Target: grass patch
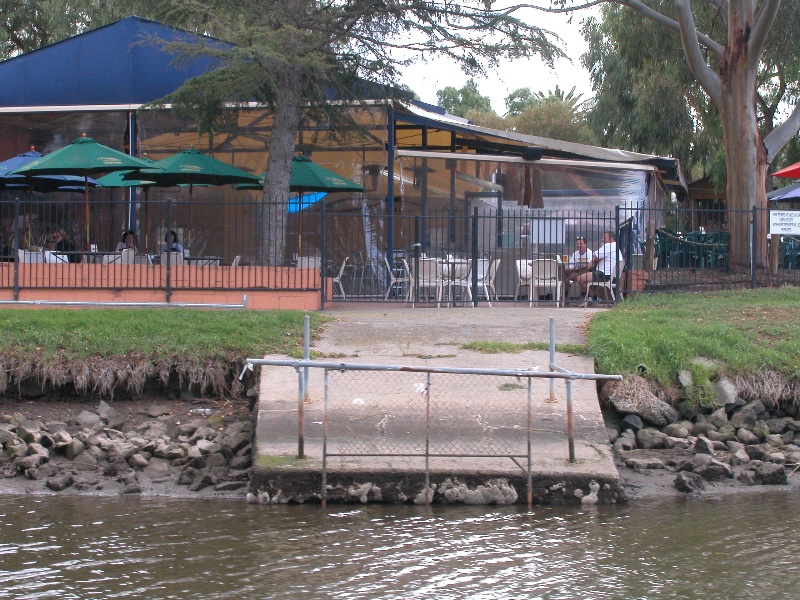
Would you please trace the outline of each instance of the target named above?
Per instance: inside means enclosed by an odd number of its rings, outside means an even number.
[[[293,455],[280,455],[276,456],[268,455],[260,455],[256,462],[258,466],[265,468],[272,468],[290,466],[307,466],[309,462],[307,458],[301,459]]]
[[[488,354],[511,353],[520,353],[527,350],[539,350],[548,351],[550,346],[548,342],[536,342],[518,343],[487,341],[473,341],[461,345],[461,349],[471,350]],[[584,345],[572,344],[559,344],[557,343],[555,347],[557,353],[561,353],[575,355],[589,355],[588,347]]]
[[[505,383],[498,386],[498,391],[511,391],[521,389],[528,389],[524,385],[513,383]]]
[[[766,370],[776,371],[791,380],[800,377],[800,320],[796,319],[797,307],[800,303],[800,287],[716,292],[697,294],[638,294],[610,310],[594,315],[588,330],[588,350],[595,357],[597,373],[634,374],[640,365],[645,365],[648,376],[666,387],[672,383],[678,370],[691,369],[691,359],[704,356],[724,364],[720,372],[728,375],[761,373]],[[709,391],[697,389],[698,398],[702,400]]]
[[[92,356],[115,358],[132,354],[160,362],[175,360],[197,363],[259,357],[273,353],[302,357],[304,311],[220,311],[177,309],[118,309],[72,310],[55,309],[25,310],[12,309],[0,310],[0,337],[3,341],[3,350],[19,360],[35,360],[39,362],[81,362]],[[312,312],[310,319],[312,338],[317,338],[326,318]]]

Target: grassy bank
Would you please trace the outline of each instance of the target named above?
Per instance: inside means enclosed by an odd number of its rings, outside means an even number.
[[[595,358],[597,372],[626,374],[646,371],[648,377],[657,380],[664,388],[673,383],[677,372],[690,367],[692,359],[702,356],[723,363],[722,372],[729,374],[757,375],[767,371],[776,372],[789,380],[797,380],[800,375],[800,321],[797,316],[800,299],[800,288],[785,288],[718,292],[703,294],[641,294],[623,302],[613,309],[599,313],[592,319],[588,332],[588,350]]]
[[[82,361],[91,356],[120,357],[130,354],[142,355],[155,361],[178,360],[198,362],[256,357],[271,353],[278,353],[302,357],[304,313],[295,311],[214,311],[182,309],[15,310],[0,310],[0,334],[3,340],[3,351],[24,359],[44,361]],[[312,336],[321,325],[322,316],[311,313]]]
[[[223,393],[230,390],[232,371],[242,365],[245,358],[274,354],[302,357],[304,313],[296,311],[214,311],[177,309],[20,310],[14,309],[0,310],[0,392],[21,381],[31,379],[58,386],[73,381],[79,390],[96,390],[108,395],[118,388],[140,393],[147,380],[156,378],[166,382],[173,373],[198,388]],[[311,333],[314,338],[326,319],[321,314],[311,314]]]

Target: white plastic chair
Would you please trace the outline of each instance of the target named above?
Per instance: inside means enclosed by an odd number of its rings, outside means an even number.
[[[419,258],[419,273],[416,274],[415,283],[418,287],[420,298],[427,297],[426,291],[432,291],[433,295],[437,302],[437,308],[441,307],[442,292],[443,288],[442,283],[442,264],[439,259],[429,258]]]
[[[393,268],[390,264],[387,257],[384,254],[384,261],[389,279],[389,282],[385,293],[384,300],[387,300],[391,292],[396,288],[400,293],[405,289],[404,299],[407,301],[409,297],[411,288],[410,281],[410,275],[406,261],[402,259],[402,264]]]
[[[349,257],[346,256],[342,262],[339,269],[338,273],[334,276],[332,281],[333,283],[334,294],[335,294],[337,286],[341,294],[342,299],[346,301],[346,294],[342,282],[342,277],[344,273]]]
[[[121,261],[122,255],[121,253],[108,253],[102,255],[102,263],[105,264],[119,263]]]
[[[297,260],[297,267],[307,269],[314,269],[319,270],[321,263],[321,257],[311,256],[309,257],[299,257]]]
[[[518,298],[521,288],[525,287],[529,287],[529,302],[532,298],[532,294],[530,288],[531,284],[532,272],[531,260],[515,260],[515,267],[517,275],[517,285],[515,291],[514,298],[515,302]]]
[[[455,301],[455,293],[456,289],[465,291],[462,297],[468,301],[472,300],[470,275],[471,276],[472,261],[468,262],[459,261],[451,263],[444,263],[443,268],[442,287],[447,290],[448,298],[448,306]]]
[[[44,254],[41,252],[36,252],[20,249],[18,249],[18,258],[19,262],[24,263],[44,263]]]
[[[122,264],[134,264],[135,260],[135,250],[131,248],[126,248],[121,251],[121,256],[119,262]]]
[[[68,258],[66,255],[48,250],[44,251],[44,262],[53,264],[54,263],[68,263]]]
[[[176,252],[162,252],[160,255],[160,265],[166,265],[169,259],[170,265],[184,265],[184,258],[182,253]]]
[[[231,266],[235,267],[240,265],[241,259],[241,255],[236,255],[233,260],[231,264]]]
[[[494,284],[495,277],[500,263],[500,259],[495,259],[491,261],[488,258],[478,259],[478,269],[477,274],[479,291],[482,289],[490,308],[492,307],[491,298],[498,300]]]
[[[585,299],[585,303],[588,304],[590,296],[598,296],[598,291],[603,290],[607,300],[613,303],[617,302],[615,291],[617,276],[616,272],[617,268],[617,264],[613,264],[611,278],[607,281],[592,281],[587,284]],[[619,265],[620,272],[624,271],[625,263],[620,258]],[[594,293],[590,292],[594,289]]]
[[[559,307],[563,291],[563,283],[559,273],[559,262],[555,259],[537,259],[533,261],[530,299],[529,306],[532,306],[532,300],[535,295],[538,302],[538,297],[542,290],[553,290],[553,296],[556,307]]]

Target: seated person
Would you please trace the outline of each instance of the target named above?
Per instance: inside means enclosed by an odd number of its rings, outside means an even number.
[[[594,282],[609,282],[612,278],[612,274],[616,273],[617,262],[619,258],[616,245],[616,237],[614,232],[609,230],[604,232],[603,241],[603,246],[594,253],[591,260],[588,264],[583,273],[577,276],[575,280],[580,287],[582,295],[585,295],[589,283]]]
[[[52,233],[46,237],[45,244],[45,250],[53,252],[57,251],[56,247],[57,245],[56,241]]]
[[[81,255],[77,253],[74,245],[70,240],[66,233],[63,229],[57,229],[52,235],[52,237],[55,242],[55,251],[66,255],[69,263],[81,263]]]
[[[161,248],[161,252],[177,252],[184,255],[184,248],[178,242],[177,233],[173,230],[172,230],[166,234],[165,239],[165,245]]]
[[[115,251],[120,252],[126,249],[132,249],[135,253],[139,253],[135,245],[134,236],[134,230],[126,230],[122,235],[122,239],[117,245]]]
[[[588,248],[586,240],[583,236],[576,237],[576,251],[570,257],[564,270],[565,279],[569,280],[575,275],[579,274],[588,264],[591,261],[593,254],[592,250]]]

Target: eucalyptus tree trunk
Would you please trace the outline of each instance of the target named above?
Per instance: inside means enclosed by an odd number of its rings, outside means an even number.
[[[295,141],[299,126],[302,107],[302,74],[299,68],[286,67],[282,75],[283,84],[275,99],[272,133],[268,147],[268,157],[264,181],[262,210],[259,227],[263,234],[259,264],[280,265],[286,260],[286,239],[287,211],[290,193],[289,188],[292,160],[295,150]]]

